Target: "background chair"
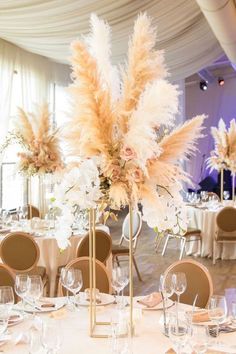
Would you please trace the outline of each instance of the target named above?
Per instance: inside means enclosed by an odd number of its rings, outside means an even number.
[[[217,243],[220,244],[225,244],[236,243],[236,209],[232,207],[225,207],[218,213],[216,218],[217,230],[214,238],[213,245],[213,264],[217,263],[216,262],[216,247]]]
[[[168,273],[184,272],[185,274],[187,282],[187,286],[186,291],[182,294],[180,299],[181,303],[192,305],[196,296],[198,293],[198,297],[196,302],[196,306],[203,308],[207,306],[209,300],[213,293],[213,285],[211,276],[207,268],[200,263],[192,260],[184,259],[186,260],[177,261],[168,267],[164,274],[166,277]],[[170,298],[176,302],[177,298],[175,294]]]
[[[201,245],[202,238],[201,240],[201,230],[193,228],[188,228],[185,234],[184,235],[168,233],[165,241],[162,253],[162,256],[164,256],[167,248],[168,243],[171,237],[172,238],[178,239],[181,241],[181,245],[180,252],[179,260],[181,260],[185,251],[185,247],[187,242],[194,242],[198,241]]]
[[[98,260],[96,260],[96,288],[101,292],[110,294],[111,292],[111,282],[106,268],[103,263]],[[89,288],[89,277],[90,279],[89,272],[89,257],[80,257],[82,258],[77,258],[68,263],[66,267],[68,269],[72,267],[78,269],[80,269],[82,273],[83,283],[83,287],[82,285],[81,291],[83,291],[88,288]],[[66,291],[64,287],[62,285],[60,279],[59,282],[59,296],[63,295],[64,296],[66,295]]]
[[[14,272],[10,269],[7,265],[0,263],[0,286],[11,286],[13,289],[15,300],[16,303],[17,301],[17,296],[14,290],[15,276]]]
[[[30,205],[26,205],[28,206],[28,213],[27,218],[30,219],[36,217],[40,217],[40,212],[38,208],[32,205],[31,204],[31,208],[32,216],[30,213]]]
[[[46,268],[41,266],[37,266],[40,254],[39,248],[33,237],[26,233],[22,232],[12,232],[7,235],[2,241],[0,245],[0,254],[2,261],[16,273],[26,273],[30,275],[40,275],[42,279],[45,288],[47,284],[47,295],[49,291],[49,284],[48,277],[46,273]]]
[[[129,236],[129,214],[127,214],[124,220],[122,227],[122,235],[120,239],[120,241],[118,245],[114,244],[112,246],[112,252],[113,260],[115,260],[119,265],[119,257],[128,256],[129,256],[129,241],[130,243]],[[140,212],[137,212],[133,211],[133,235],[132,239],[133,245],[133,252],[135,253],[137,246],[138,238],[139,238],[142,226],[142,217]],[[141,277],[134,255],[133,256],[133,263],[135,267],[139,280],[142,281]],[[123,242],[127,242],[128,246],[122,246]]]
[[[111,254],[112,247],[112,243],[111,236],[104,231],[98,230],[96,230],[96,235],[95,239],[96,245],[96,259],[105,264]],[[76,253],[77,257],[88,257],[89,255],[89,234],[85,235],[87,236],[84,236],[80,243],[78,245]]]

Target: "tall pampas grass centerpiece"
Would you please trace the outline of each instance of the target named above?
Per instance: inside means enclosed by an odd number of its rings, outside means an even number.
[[[177,86],[167,81],[167,72],[164,62],[164,56],[162,51],[156,50],[156,28],[152,26],[150,18],[145,14],[140,14],[135,22],[133,34],[129,40],[128,57],[125,66],[117,67],[111,64],[111,30],[108,24],[95,15],[91,15],[90,26],[90,34],[81,40],[77,40],[72,43],[72,75],[73,83],[69,88],[72,98],[72,114],[67,125],[66,138],[71,155],[86,159],[93,159],[96,163],[100,178],[101,199],[109,203],[111,207],[118,210],[128,205],[132,217],[132,211],[138,208],[138,203],[142,204],[143,218],[148,225],[160,233],[170,230],[175,233],[184,233],[187,227],[187,217],[181,193],[183,181],[190,181],[181,166],[181,161],[194,152],[197,139],[202,136],[202,126],[205,116],[201,115],[189,120],[181,126],[174,128],[175,117],[178,112],[178,100],[180,93]],[[130,266],[130,292],[131,310],[133,293],[132,276],[132,260]],[[130,241],[132,238],[132,222],[130,222]],[[132,258],[132,241],[130,243],[130,258]]]

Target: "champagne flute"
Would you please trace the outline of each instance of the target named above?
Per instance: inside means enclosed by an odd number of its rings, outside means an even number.
[[[23,310],[25,307],[25,299],[29,291],[30,284],[30,280],[28,275],[26,274],[17,274],[15,280],[15,291],[18,296],[22,299],[22,304]]]
[[[74,310],[76,307],[76,294],[78,294],[81,289],[83,285],[83,281],[81,269],[71,268],[71,270],[73,274],[73,282],[70,282],[69,286],[68,284],[68,290],[73,293],[74,299],[73,306],[74,304]]]
[[[217,295],[212,295],[209,301],[208,309],[209,319],[216,323],[216,337],[218,337],[219,333],[219,324],[223,322],[225,319],[227,315],[227,304],[225,296]]]

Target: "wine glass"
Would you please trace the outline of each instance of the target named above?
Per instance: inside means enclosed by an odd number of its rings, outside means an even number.
[[[14,304],[14,295],[13,290],[11,286],[0,286],[0,307],[1,309],[5,309],[9,314],[10,316],[10,313]]]
[[[121,293],[121,298],[122,296],[120,304],[121,307],[125,307],[126,304],[124,298],[124,291],[125,287],[129,284],[129,271],[127,267],[124,267],[120,268],[119,266],[120,270],[120,281],[122,286]]]
[[[170,313],[169,324],[169,337],[173,344],[174,350],[175,350],[177,354],[181,354],[182,349],[186,343],[188,338],[188,324],[184,321],[179,319],[177,315],[173,313],[171,315]]]
[[[208,326],[201,325],[193,325],[191,326],[189,342],[192,349],[196,354],[205,354],[208,348],[209,338],[209,330]]]
[[[8,210],[3,210],[2,215],[2,220],[4,225],[7,226],[11,223],[12,219],[12,216]]]
[[[43,283],[41,277],[42,276],[36,275],[31,275],[33,276],[29,276],[29,287],[25,298],[27,297],[32,301],[34,309],[37,305],[37,300],[42,296],[43,292]]]
[[[28,207],[29,206],[26,205],[22,206],[21,210],[22,208],[22,218],[25,219],[27,218],[28,214]]]
[[[42,336],[41,338],[42,344],[47,354],[54,354],[58,353],[61,347],[62,343],[61,339],[62,335],[59,322],[54,320],[55,319],[48,319],[47,321],[43,322],[42,331]]]
[[[1,335],[6,331],[8,324],[8,322],[10,314],[7,308],[3,306],[0,306],[0,338],[1,340]]]
[[[219,333],[219,324],[223,322],[225,319],[227,315],[227,304],[225,296],[217,295],[212,295],[209,301],[208,309],[209,319],[216,323],[216,337],[218,337]]]
[[[18,296],[22,299],[22,304],[24,310],[25,307],[25,299],[29,291],[30,284],[30,280],[28,275],[26,274],[17,274],[15,280],[15,291]]]
[[[68,291],[71,285],[73,284],[74,280],[74,275],[73,268],[68,268],[62,267],[60,277],[62,285],[67,291],[67,305],[69,305],[70,304],[70,300]]]
[[[187,281],[186,278],[185,273],[181,272],[177,272],[172,275],[173,287],[173,291],[177,296],[178,305],[180,301],[180,295],[184,293],[186,289],[187,285]]]
[[[83,285],[83,281],[81,269],[71,268],[70,269],[73,275],[72,277],[73,281],[69,282],[68,281],[67,287],[69,291],[73,293],[74,299],[74,303],[73,301],[74,307],[75,308],[76,308],[76,304],[75,306],[76,300],[76,294],[78,294],[81,289]]]
[[[121,295],[120,294],[120,293],[124,287],[123,283],[122,272],[120,267],[114,267],[112,270],[112,277],[111,281],[112,287],[115,291],[117,296]],[[116,299],[116,303],[118,303],[117,301],[117,297]]]
[[[230,198],[230,194],[229,191],[224,191],[223,194],[224,200],[228,200]]]

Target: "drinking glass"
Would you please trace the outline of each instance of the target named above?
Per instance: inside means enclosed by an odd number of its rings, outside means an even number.
[[[208,348],[209,338],[209,333],[208,326],[201,325],[193,325],[191,326],[189,342],[192,349],[196,354],[205,354]]]
[[[29,206],[26,205],[22,206],[22,218],[25,219],[27,218],[28,214],[28,207]]]
[[[177,296],[177,311],[178,313],[178,309],[180,300],[180,295],[184,293],[186,289],[187,285],[187,282],[185,274],[181,272],[176,272],[178,273],[174,273],[172,277],[173,281],[173,288],[174,292]]]
[[[232,305],[231,309],[232,315],[232,321],[235,325],[236,323],[236,301],[232,301],[231,307]]]
[[[12,220],[12,216],[8,210],[3,210],[2,215],[2,219],[3,223],[5,226],[9,225],[9,224]]]
[[[8,325],[8,322],[10,314],[7,308],[3,306],[0,306],[0,340],[2,335],[6,330]]]
[[[16,275],[15,282],[15,291],[18,296],[22,299],[22,304],[24,310],[25,307],[25,299],[29,291],[30,284],[30,280],[28,275],[24,274],[18,274],[20,275]]]
[[[1,309],[5,309],[9,314],[9,316],[12,309],[14,302],[14,295],[12,287],[8,286],[0,286],[0,307]]]
[[[121,295],[120,294],[120,293],[124,287],[122,273],[122,271],[120,267],[114,267],[112,270],[112,277],[111,281],[112,287],[115,291],[117,296]],[[116,300],[117,304],[118,303],[117,301],[117,297]]]
[[[124,298],[124,291],[125,287],[129,284],[129,269],[126,267],[119,267],[120,269],[120,280],[122,288],[121,291],[121,296],[120,307],[125,307],[126,304]]]
[[[170,313],[169,326],[169,337],[177,354],[180,354],[187,341],[188,337],[188,326],[186,322],[179,319],[178,318],[176,314],[172,313],[171,315]]]
[[[224,200],[228,200],[230,198],[230,194],[229,191],[224,191],[223,194]]]
[[[42,344],[47,354],[54,354],[58,353],[61,347],[62,343],[61,339],[63,334],[60,329],[61,327],[59,322],[54,320],[55,319],[49,319],[43,323],[42,330],[42,339],[41,337]]]
[[[172,273],[168,273],[166,276],[163,274],[160,275],[159,287],[159,291],[162,293],[163,299],[163,305],[164,323],[164,330],[166,335],[168,335],[168,330],[166,318],[166,303],[169,297],[170,297],[173,295],[174,291],[173,274]]]
[[[78,294],[81,289],[83,285],[83,282],[82,273],[80,269],[72,268],[70,268],[71,274],[73,274],[71,279],[73,279],[67,283],[67,289],[71,292],[73,293],[74,299],[73,306],[74,304],[74,310],[76,307],[76,294]]]
[[[43,292],[43,283],[41,277],[38,275],[31,275],[33,276],[29,276],[29,286],[28,291],[26,297],[27,297],[32,301],[34,308],[37,306],[37,300],[42,296]]]
[[[219,324],[223,322],[225,319],[227,315],[227,305],[225,296],[215,295],[213,295],[210,299],[208,307],[208,312],[210,320],[211,320],[216,323],[216,337],[218,337],[219,333]]]

